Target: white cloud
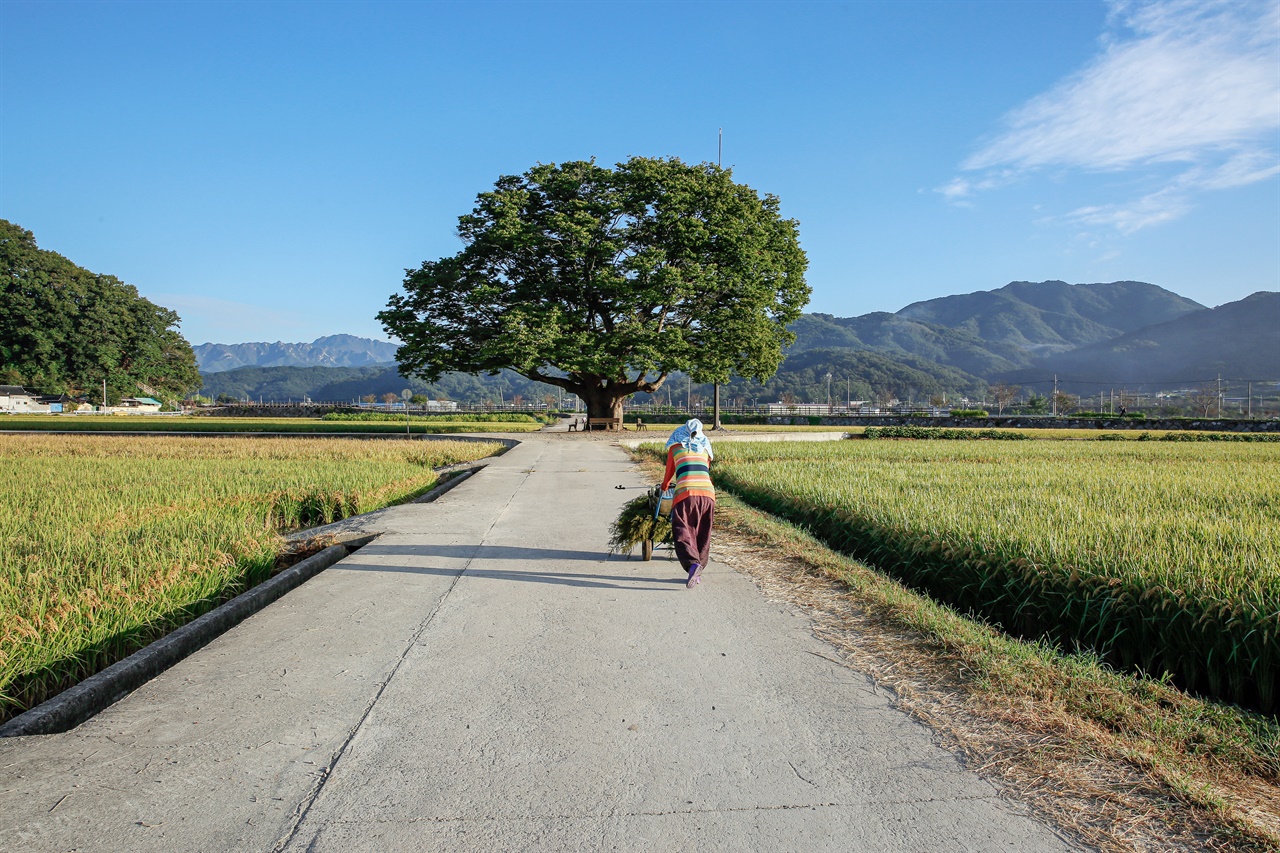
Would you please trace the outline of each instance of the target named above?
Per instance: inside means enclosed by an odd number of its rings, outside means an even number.
[[[970,182],[963,178],[955,178],[945,186],[938,188],[937,191],[944,195],[948,200],[960,200],[972,194],[973,188]]]
[[[1087,206],[1070,212],[1066,218],[1074,223],[1110,226],[1126,234],[1178,218],[1191,208],[1181,189],[1167,188],[1128,203],[1115,205]]]
[[[1094,172],[1120,171],[1161,176],[1164,186],[1129,204],[1083,208],[1068,215],[1071,219],[1132,231],[1178,217],[1190,209],[1195,192],[1246,185],[1280,174],[1280,153],[1275,142],[1280,120],[1280,0],[1172,0],[1140,3],[1117,0],[1111,7],[1112,30],[1104,37],[1104,51],[1084,68],[1006,116],[1006,129],[964,162],[961,168],[978,176],[956,178],[938,191],[951,200],[964,187],[963,196],[1045,168]]]

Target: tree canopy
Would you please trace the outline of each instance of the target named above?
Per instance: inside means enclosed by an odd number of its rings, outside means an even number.
[[[688,165],[675,158],[635,158],[608,170],[589,161],[537,165],[522,175],[500,177],[492,191],[481,193],[472,212],[459,218],[460,253],[407,270],[403,294],[393,295],[379,317],[388,333],[404,342],[397,355],[402,371],[433,381],[446,371],[493,374],[506,367],[528,378],[565,388],[584,398],[591,416],[617,416],[628,394],[657,391],[673,371],[684,371],[700,382],[726,382],[732,374],[764,381],[779,368],[783,348],[795,339],[786,326],[798,318],[811,292],[803,277],[808,263],[798,239],[798,222],[780,217],[778,198],[733,182],[731,172],[711,164]]]
[[[192,348],[176,329],[180,321],[176,313],[139,296],[137,289],[114,278],[81,268],[57,253],[39,249],[32,233],[11,222],[0,220],[0,291],[5,309],[0,315],[0,382],[25,386],[47,394],[94,392],[107,380],[109,401],[141,394],[177,400],[201,385]]]

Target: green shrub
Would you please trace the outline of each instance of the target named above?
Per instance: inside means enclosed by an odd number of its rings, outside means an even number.
[[[1280,441],[1280,434],[1274,433],[1230,433],[1196,432],[1178,431],[1180,432],[1169,432],[1163,435],[1159,440],[1178,442],[1275,442]]]
[[[913,426],[891,426],[887,427],[868,427],[863,434],[866,439],[886,438],[933,439],[942,440],[978,440],[982,439],[1005,440],[1028,440],[1030,436],[1021,432],[992,429],[959,429]]]
[[[407,419],[413,422],[486,423],[494,422],[501,423],[536,423],[540,420],[531,414],[517,413],[473,413],[460,412],[449,414],[433,414],[427,415],[409,414]],[[325,421],[373,422],[393,421],[403,423],[406,419],[406,413],[365,411],[367,412],[332,412],[322,416]]]

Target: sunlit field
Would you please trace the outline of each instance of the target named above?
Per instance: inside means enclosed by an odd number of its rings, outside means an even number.
[[[449,440],[374,441],[292,438],[221,438],[0,435],[0,461],[6,475],[0,483],[0,584],[0,720],[33,705],[269,576],[286,532],[366,512],[422,494],[438,482],[437,467],[481,458],[502,450],[499,443]]]

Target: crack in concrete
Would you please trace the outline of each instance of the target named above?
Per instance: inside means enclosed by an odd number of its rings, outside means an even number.
[[[469,558],[431,610],[415,630],[409,641],[385,679],[380,682],[372,698],[343,741],[331,756],[327,765],[321,769],[310,789],[294,809],[287,832],[272,847],[270,853],[280,853],[293,841],[305,819],[331,777],[338,763],[345,755],[350,745],[363,726],[412,650],[417,646],[420,638],[442,608],[475,559],[474,555]],[[499,522],[506,514],[520,489],[532,471],[525,471],[523,477],[481,538],[482,546]],[[308,844],[307,851],[313,848],[317,837]]]
[[[819,787],[816,783],[802,775],[793,762],[788,759],[788,763],[796,777],[802,781],[814,787]]]

